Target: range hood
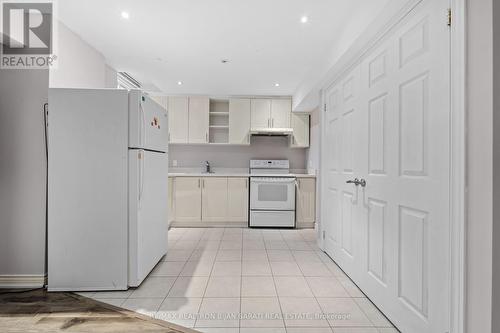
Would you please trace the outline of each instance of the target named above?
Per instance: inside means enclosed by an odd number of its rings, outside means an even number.
[[[250,134],[256,136],[289,136],[293,134],[293,129],[291,128],[253,128],[255,129],[251,129]]]

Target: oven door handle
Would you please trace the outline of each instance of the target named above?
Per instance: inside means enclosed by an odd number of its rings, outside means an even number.
[[[268,179],[264,178],[251,178],[251,183],[257,184],[262,183],[270,183],[289,184],[295,184],[296,180],[295,178],[285,178],[281,179],[271,178]]]

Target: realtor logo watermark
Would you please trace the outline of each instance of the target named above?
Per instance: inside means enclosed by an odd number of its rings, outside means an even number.
[[[8,68],[25,69],[46,69],[55,65],[55,61],[57,57],[54,53],[54,1],[34,2],[6,0],[1,2],[2,33],[3,37],[3,41],[1,47],[1,57],[0,68],[4,69]]]

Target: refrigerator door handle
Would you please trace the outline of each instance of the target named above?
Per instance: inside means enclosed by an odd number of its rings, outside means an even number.
[[[139,207],[140,207],[143,194],[144,184],[144,165],[145,153],[144,155],[142,151],[139,151],[138,160],[139,158],[139,197],[138,199],[139,203]]]
[[[146,128],[145,121],[146,123],[145,114],[145,110],[144,110],[142,101],[140,101],[139,104],[140,111],[141,115],[140,138],[140,146],[143,147],[144,147],[145,143],[146,132]]]

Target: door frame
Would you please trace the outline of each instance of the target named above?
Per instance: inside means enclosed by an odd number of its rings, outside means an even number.
[[[466,35],[466,0],[449,0],[449,7],[451,11],[450,46],[450,107],[451,111],[450,126],[450,214],[450,248],[449,333],[464,333],[466,320],[465,306],[466,298],[466,270],[467,266],[466,253],[466,153],[466,48],[467,44]],[[421,2],[433,0],[409,0],[403,6],[399,1],[391,1],[381,16],[375,20],[353,44],[326,75],[320,84],[321,88],[319,96],[321,101],[320,108],[320,165],[318,193],[318,198],[321,199],[328,185],[323,181],[325,170],[324,164],[326,159],[324,155],[325,146],[323,142],[325,133],[326,90],[335,84],[351,69],[361,60],[366,53],[377,46],[383,39],[400,22]],[[317,199],[318,205],[319,222],[318,246],[324,250],[325,230],[323,220],[326,206]],[[447,13],[443,13],[443,24],[446,24]]]

